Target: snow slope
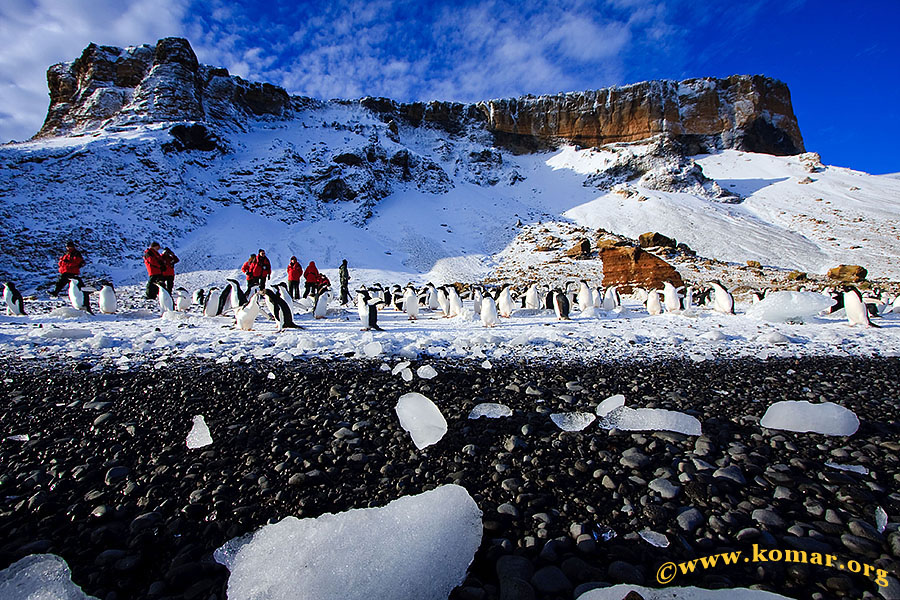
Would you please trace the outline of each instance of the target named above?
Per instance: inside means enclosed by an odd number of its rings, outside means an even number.
[[[25,292],[47,286],[55,276],[55,261],[67,239],[77,239],[88,256],[87,278],[110,277],[119,285],[137,282],[144,276],[139,255],[153,238],[173,248],[182,259],[178,272],[235,271],[251,253],[265,246],[276,270],[282,270],[292,255],[331,269],[346,257],[352,267],[378,273],[372,277],[397,283],[471,281],[496,275],[498,266],[525,245],[513,243],[522,230],[516,224],[567,223],[589,229],[600,228],[633,238],[647,231],[658,231],[688,244],[702,256],[739,263],[752,259],[771,266],[820,273],[840,263],[862,264],[873,277],[900,279],[900,180],[821,165],[810,172],[810,161],[728,150],[695,158],[706,176],[745,198],[739,203],[726,203],[698,194],[647,188],[638,179],[610,189],[598,189],[590,178],[609,169],[616,151],[641,151],[639,143],[598,150],[567,146],[553,152],[515,155],[495,147],[487,131],[476,129],[455,136],[434,128],[401,126],[396,133],[359,104],[335,102],[304,112],[294,121],[250,124],[246,132],[225,135],[226,153],[166,151],[167,131],[153,126],[2,146],[0,150],[0,276],[17,281]],[[339,179],[338,198],[325,189]],[[360,165],[347,163],[346,156],[358,156]]]

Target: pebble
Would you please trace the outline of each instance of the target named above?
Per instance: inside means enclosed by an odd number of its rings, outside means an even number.
[[[652,490],[656,491],[663,499],[673,499],[679,494],[681,487],[673,484],[666,479],[658,478],[651,481],[648,487]]]
[[[703,514],[695,508],[689,508],[678,515],[676,521],[681,529],[687,532],[692,532],[705,522]]]

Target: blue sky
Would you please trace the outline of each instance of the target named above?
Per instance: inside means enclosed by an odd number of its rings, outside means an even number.
[[[328,2],[134,0],[2,0],[0,16],[0,140],[25,139],[38,130],[48,106],[44,71],[51,63],[75,59],[89,42],[124,46],[151,42],[169,35],[188,37],[203,63],[226,67],[234,74],[283,86],[290,92],[322,98],[384,96],[403,101],[439,99],[463,101],[600,88],[646,80],[761,73],[787,82],[807,149],[821,153],[824,162],[875,173],[900,172],[900,106],[900,45],[896,32],[900,9],[898,0],[847,1],[763,0],[753,2],[666,0],[428,2],[392,0],[339,0]]]

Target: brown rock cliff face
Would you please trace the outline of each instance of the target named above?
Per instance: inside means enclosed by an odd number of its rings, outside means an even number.
[[[662,289],[664,282],[668,281],[676,287],[684,285],[682,278],[675,268],[662,259],[639,248],[630,246],[604,248],[600,250],[599,257],[603,264],[603,287],[617,285],[622,293],[630,293],[636,286],[647,290]]]
[[[784,83],[762,76],[733,76],[726,79],[692,79],[680,82],[654,81],[593,91],[462,104],[450,102],[400,103],[384,98],[363,98],[357,102],[387,122],[440,128],[451,134],[461,134],[470,128],[485,128],[493,134],[497,144],[518,152],[539,150],[567,142],[592,146],[615,142],[633,142],[664,134],[683,142],[689,154],[720,147],[775,154],[796,154],[804,151],[803,142],[791,105],[790,92]],[[249,119],[291,119],[296,109],[314,102],[309,99],[289,96],[285,90],[270,84],[248,82],[221,69],[200,64],[187,40],[167,37],[154,46],[144,45],[124,49],[90,44],[76,61],[50,66],[47,75],[51,103],[45,123],[36,137],[67,135],[144,123],[200,121],[242,129]]]

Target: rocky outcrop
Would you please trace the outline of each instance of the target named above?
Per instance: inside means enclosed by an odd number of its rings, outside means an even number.
[[[47,117],[36,138],[82,133],[100,129],[114,129],[144,123],[200,121],[240,128],[247,119],[282,119],[291,117],[294,103],[302,103],[304,99],[293,99],[282,89],[269,84],[252,83],[228,74],[227,70],[201,65],[187,40],[180,38],[164,38],[154,46],[146,45],[124,48],[90,44],[75,61],[50,66],[47,75],[51,101]]]
[[[665,281],[671,282],[675,287],[683,286],[683,280],[675,268],[664,260],[637,247],[628,246],[626,247],[608,247],[600,249],[599,257],[603,264],[603,285],[607,287],[617,285],[622,293],[629,293],[636,287],[647,289],[661,289]]]
[[[667,236],[661,234],[657,232],[647,232],[639,236],[639,244],[641,248],[659,247],[675,248],[677,244],[676,240]]]
[[[362,98],[357,104],[375,113],[388,124],[391,135],[398,135],[398,124],[434,127],[458,136],[474,129],[489,132],[497,145],[520,152],[549,148],[564,142],[592,146],[621,142],[634,142],[662,136],[680,145],[678,151],[687,156],[715,148],[729,148],[783,155],[804,152],[803,142],[791,104],[790,92],[784,83],[762,76],[734,76],[724,79],[703,78],[680,81],[654,81],[587,92],[488,101],[469,104],[449,102],[401,103],[385,98]],[[229,74],[226,69],[201,65],[187,40],[166,37],[156,44],[122,48],[90,44],[76,61],[52,65],[47,74],[51,102],[46,121],[36,137],[76,134],[102,129],[114,129],[142,123],[198,122],[241,129],[248,119],[290,119],[300,107],[316,104],[310,98],[290,97],[285,90],[270,84],[249,82]],[[688,162],[672,173],[647,173],[650,183],[661,187],[709,186]],[[491,173],[475,173],[473,177],[491,184],[499,182]],[[646,165],[624,165],[623,169],[649,171]]]
[[[850,283],[856,283],[864,281],[868,274],[866,269],[859,265],[840,265],[828,270],[827,275],[830,278],[841,282]]]
[[[797,154],[804,151],[803,141],[792,107],[789,89],[784,83],[764,76],[735,76],[724,79],[706,78],[681,81],[653,81],[593,91],[546,96],[486,101],[478,104],[485,116],[488,129],[495,133],[500,143],[521,150],[529,150],[562,141],[588,146],[597,146],[614,142],[635,142],[663,134],[679,140],[694,149],[689,154],[712,148],[729,148],[780,155]]]

